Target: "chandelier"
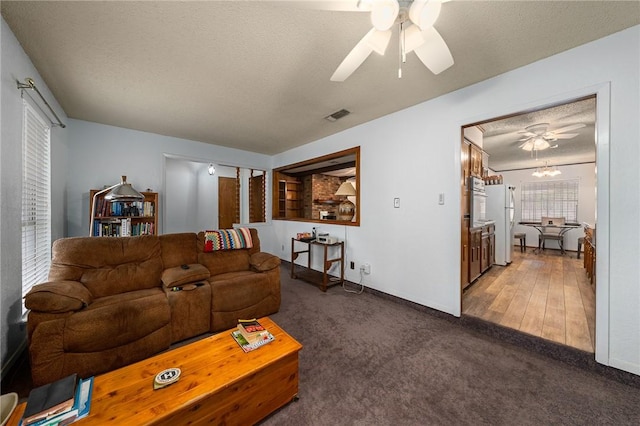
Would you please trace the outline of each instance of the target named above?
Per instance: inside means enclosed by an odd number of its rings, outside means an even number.
[[[561,171],[556,168],[555,166],[551,167],[546,163],[545,162],[545,166],[541,168],[539,166],[532,174],[532,176],[540,178],[545,177],[553,177],[561,174]]]

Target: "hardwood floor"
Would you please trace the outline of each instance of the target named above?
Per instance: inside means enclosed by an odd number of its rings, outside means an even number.
[[[562,256],[558,250],[545,250],[538,254],[533,253],[533,249],[529,248],[522,254],[517,247],[513,254],[512,263],[506,267],[494,265],[463,293],[462,313],[468,315],[477,317],[536,336],[590,352],[594,352],[595,342],[595,292],[587,278],[582,259],[576,259],[576,254],[572,251]]]

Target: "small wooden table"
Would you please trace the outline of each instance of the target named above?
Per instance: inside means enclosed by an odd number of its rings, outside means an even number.
[[[298,353],[303,347],[267,317],[258,320],[275,336],[275,341],[245,354],[232,337],[229,330],[96,377],[89,416],[74,423],[80,426],[112,424],[143,425],[158,424],[169,425],[192,424],[210,424],[243,425],[254,424],[297,397],[298,389]],[[153,390],[154,377],[158,372],[171,367],[181,368],[180,380],[165,388]],[[26,404],[22,402],[13,414],[8,425],[18,425]]]
[[[342,284],[344,281],[344,242],[340,241],[332,244],[321,243],[314,240],[310,241],[305,241],[294,238],[291,239],[291,279],[300,278],[315,284],[317,280],[313,279],[311,269],[311,247],[314,245],[323,247],[323,265],[322,280],[319,284],[321,290],[325,293],[329,285],[329,278],[328,271],[334,262],[340,262],[340,279],[332,280],[331,285]],[[298,275],[296,272],[296,265],[294,261],[298,258],[299,254],[307,253],[307,264],[306,271]],[[329,259],[328,256],[328,247],[335,247],[339,249],[339,256]],[[302,243],[307,244],[306,250],[295,250],[296,243]]]

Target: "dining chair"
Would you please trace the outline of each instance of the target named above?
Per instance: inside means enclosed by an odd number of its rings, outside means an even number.
[[[541,219],[542,231],[539,236],[539,243],[538,248],[545,249],[545,244],[546,240],[558,241],[559,246],[561,251],[564,255],[564,234],[559,226],[565,224],[565,217],[542,217]]]

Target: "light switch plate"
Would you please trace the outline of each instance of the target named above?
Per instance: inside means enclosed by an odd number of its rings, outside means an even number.
[[[394,208],[399,208],[400,206],[400,198],[394,198]]]

